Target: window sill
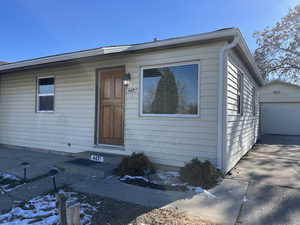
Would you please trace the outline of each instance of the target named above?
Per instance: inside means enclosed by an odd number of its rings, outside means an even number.
[[[141,117],[163,117],[178,118],[200,118],[200,115],[199,114],[195,115],[190,115],[186,114],[188,115],[180,114],[140,114]]]
[[[54,114],[56,112],[54,111],[36,111],[36,113],[43,113]]]

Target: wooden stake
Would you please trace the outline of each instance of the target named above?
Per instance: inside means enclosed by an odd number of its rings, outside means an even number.
[[[62,225],[69,225],[67,224],[66,207],[66,203],[67,197],[63,194],[59,193],[57,194],[56,195],[56,202],[58,210],[59,216],[59,224]]]
[[[78,204],[79,205],[75,205],[67,208],[67,225],[81,225],[80,220],[80,205]]]

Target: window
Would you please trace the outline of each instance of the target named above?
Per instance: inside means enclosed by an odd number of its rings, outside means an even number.
[[[256,92],[255,87],[253,87],[252,94],[252,110],[253,116],[256,116]]]
[[[243,74],[239,71],[237,76],[238,80],[237,89],[237,112],[239,115],[243,115]]]
[[[44,78],[38,78],[37,83],[37,112],[50,112],[54,111],[54,77],[46,77]]]
[[[198,76],[199,72],[198,63],[189,64],[175,64],[168,66],[145,68],[142,69],[142,74],[141,85],[142,89],[141,94],[141,109],[142,115],[181,116],[181,115],[188,116],[196,116],[199,114],[198,110],[198,92],[199,94],[198,85],[199,78]]]

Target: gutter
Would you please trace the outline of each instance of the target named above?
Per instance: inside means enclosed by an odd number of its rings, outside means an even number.
[[[221,48],[219,56],[219,84],[218,91],[219,89],[218,96],[218,120],[217,118],[218,124],[218,130],[217,153],[217,166],[220,170],[224,172],[224,159],[225,155],[224,153],[227,147],[226,140],[226,121],[225,114],[227,106],[225,105],[227,96],[226,89],[227,91],[227,67],[227,62],[225,61],[226,55],[228,50],[233,48],[237,46],[238,45],[240,41],[240,37],[237,31],[234,36],[234,38],[232,42],[228,44],[226,44]]]

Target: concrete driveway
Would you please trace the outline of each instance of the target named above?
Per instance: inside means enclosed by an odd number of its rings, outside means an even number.
[[[300,225],[300,137],[296,136],[280,136],[274,135],[262,137],[261,143],[248,153],[231,172],[228,178],[237,179],[249,182],[247,193],[247,197],[243,205],[238,219],[236,225],[281,225],[285,224],[294,225]]]

